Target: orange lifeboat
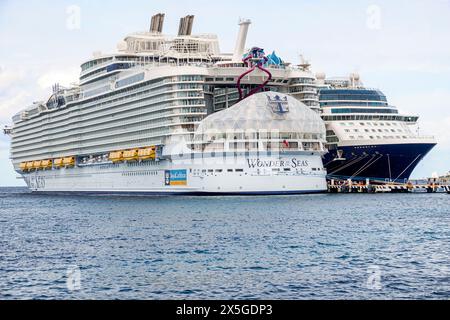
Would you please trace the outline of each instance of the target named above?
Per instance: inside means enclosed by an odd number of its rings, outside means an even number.
[[[44,169],[51,169],[52,167],[53,162],[54,161],[50,160],[46,159],[48,160],[43,160],[41,164],[41,168]]]
[[[26,166],[27,170],[32,170],[33,168],[34,162],[32,161],[28,161],[30,162],[27,162]]]
[[[123,152],[123,160],[126,161],[134,161],[138,160],[138,149],[133,149],[135,150],[128,150]]]
[[[154,146],[150,147],[141,149],[138,150],[138,158],[141,160],[155,160],[156,158],[156,147]]]
[[[63,158],[63,165],[67,167],[73,167],[75,164],[75,157],[71,156],[73,157],[67,157]]]
[[[113,163],[117,163],[123,161],[123,159],[124,151],[118,151],[114,152],[111,152],[109,155],[109,160],[113,162]]]
[[[54,159],[54,165],[56,168],[60,168],[63,167],[63,158],[56,158],[58,159]]]
[[[42,161],[40,160],[36,160],[38,161],[34,161],[33,164],[33,169],[38,170],[40,169]]]
[[[27,164],[26,162],[22,162],[21,164],[20,162],[20,170],[24,172],[27,171]]]

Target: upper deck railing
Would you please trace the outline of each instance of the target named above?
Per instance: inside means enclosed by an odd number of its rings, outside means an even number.
[[[11,135],[12,133],[12,128],[8,126],[5,126],[3,129],[3,133],[6,135]]]

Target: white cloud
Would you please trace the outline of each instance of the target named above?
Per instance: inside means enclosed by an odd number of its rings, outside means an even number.
[[[62,69],[58,70],[56,69],[48,71],[38,78],[37,83],[42,89],[46,89],[51,88],[54,84],[58,83],[64,86],[69,86],[73,83],[78,82],[79,74],[79,68],[71,67],[73,68]]]
[[[0,122],[11,123],[11,117],[16,113],[23,109],[32,102],[32,98],[27,91],[22,90],[14,93],[13,95],[9,95],[5,97],[0,97]]]
[[[24,108],[32,102],[32,90],[29,89],[29,84],[33,82],[32,72],[26,70],[25,66],[17,66],[13,64],[6,66],[0,66],[0,123],[11,123],[11,117],[17,112]]]
[[[21,69],[16,69],[8,68],[1,66],[0,67],[0,92],[4,91],[8,88],[14,85],[20,81],[23,80],[25,74],[23,70]]]
[[[35,101],[45,100],[51,95],[51,88],[56,82],[64,86],[69,86],[79,78],[79,68],[62,68],[60,69],[54,68],[49,71],[48,66],[44,65],[28,67],[27,70],[23,67],[12,64],[7,67],[0,67],[0,123],[10,123],[13,115],[23,109],[30,105]]]
[[[390,97],[391,102],[399,108],[402,113],[408,113],[418,115],[420,116],[419,124],[422,132],[428,135],[434,135],[437,139],[442,148],[450,150],[450,131],[447,129],[450,128],[450,90],[440,89],[435,89],[427,92],[409,93],[404,95],[394,96]]]

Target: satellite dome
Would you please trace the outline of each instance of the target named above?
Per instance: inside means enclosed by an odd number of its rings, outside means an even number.
[[[355,81],[359,81],[360,79],[360,75],[357,73],[351,73],[350,75],[350,79],[353,79]]]
[[[322,73],[317,73],[316,76],[317,80],[322,80],[323,82],[326,78],[326,74],[321,72]]]

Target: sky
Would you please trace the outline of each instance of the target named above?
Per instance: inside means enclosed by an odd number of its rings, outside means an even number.
[[[179,17],[195,14],[194,33],[213,33],[219,36],[222,52],[233,52],[240,18],[252,19],[247,45],[263,47],[268,53],[274,50],[285,60],[296,64],[300,62],[299,55],[304,55],[311,63],[313,72],[324,72],[328,77],[344,76],[357,71],[366,86],[381,89],[387,96],[390,103],[398,107],[402,113],[420,115],[420,134],[435,135],[439,144],[419,165],[413,174],[414,178],[430,177],[434,173],[445,174],[450,167],[450,0],[330,1],[321,0],[239,1],[234,0],[218,1],[131,0],[127,1],[105,0],[58,0],[0,0],[0,127],[12,123],[11,116],[36,101],[48,99],[53,83],[68,85],[77,81],[81,63],[90,58],[94,52],[116,52],[117,44],[129,33],[148,30],[151,16],[160,12],[166,13],[164,34],[177,34]],[[9,137],[0,134],[0,186],[24,185],[13,170],[9,157]]]

